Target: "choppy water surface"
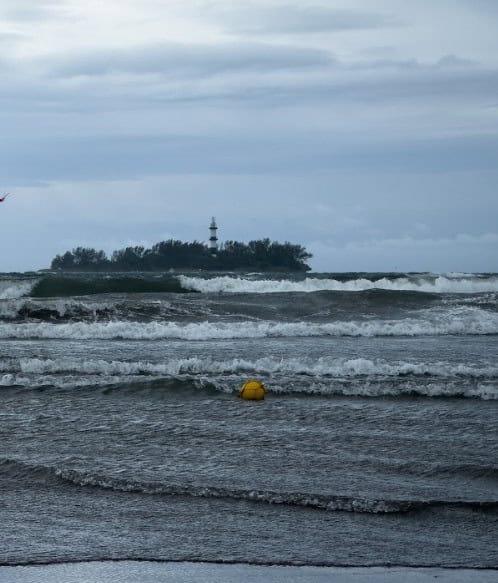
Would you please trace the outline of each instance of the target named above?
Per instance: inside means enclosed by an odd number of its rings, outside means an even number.
[[[134,558],[351,565],[387,564],[498,567],[498,437],[498,276],[491,274],[322,274],[303,276],[233,275],[16,275],[0,275],[0,517],[3,539],[0,561],[5,564],[89,559]],[[241,402],[235,395],[247,377],[263,378],[270,392],[263,403]]]

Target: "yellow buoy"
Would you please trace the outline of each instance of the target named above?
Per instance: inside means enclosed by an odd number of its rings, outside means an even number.
[[[246,400],[261,400],[265,399],[266,389],[264,385],[261,381],[251,379],[245,382],[241,389],[239,393],[239,397]]]

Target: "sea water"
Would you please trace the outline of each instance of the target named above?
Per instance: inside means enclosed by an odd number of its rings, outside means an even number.
[[[69,275],[6,274],[0,277],[0,564],[14,564],[106,559],[196,560],[268,564],[498,567],[498,275],[486,274],[313,274],[292,276],[275,274],[196,274],[160,275],[77,274]],[[244,402],[237,398],[238,389],[247,378],[262,379],[269,392],[264,402]],[[83,296],[97,279],[100,293],[108,283],[113,292]],[[133,278],[140,278],[140,293],[133,292]]]

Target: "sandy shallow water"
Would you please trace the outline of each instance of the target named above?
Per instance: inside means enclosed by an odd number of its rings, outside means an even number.
[[[354,583],[424,583],[434,581],[441,583],[496,583],[498,579],[498,570],[490,570],[422,568],[418,569],[400,567],[386,568],[382,567],[364,568],[263,566],[235,564],[231,565],[180,562],[173,563],[123,561],[119,562],[87,562],[41,566],[11,567],[0,567],[0,583],[109,583],[118,581],[122,583],[155,583],[159,582],[192,583],[224,583],[241,582],[248,583],[262,581],[269,583],[320,583],[325,582]]]

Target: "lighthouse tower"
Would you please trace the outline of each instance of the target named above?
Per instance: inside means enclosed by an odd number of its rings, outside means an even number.
[[[218,249],[217,225],[216,222],[215,217],[212,217],[211,223],[209,229],[210,233],[209,244],[209,248],[211,252],[211,254],[215,255],[217,253]]]

